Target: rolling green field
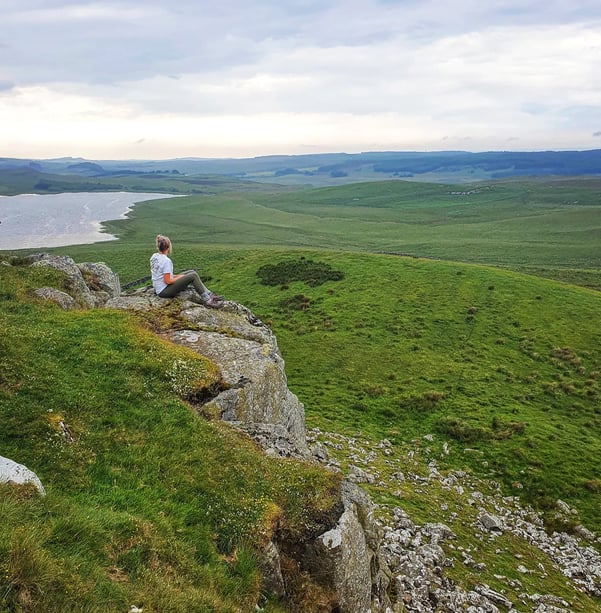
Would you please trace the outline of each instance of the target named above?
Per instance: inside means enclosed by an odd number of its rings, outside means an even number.
[[[482,183],[468,188],[396,181],[297,191],[265,190],[153,201],[137,207],[129,219],[104,224],[122,239],[118,242],[59,249],[80,260],[104,260],[118,272],[123,283],[145,275],[155,233],[162,232],[174,239],[176,269],[197,268],[212,287],[249,307],[274,327],[285,358],[291,387],[306,405],[309,422],[335,429],[370,431],[375,436],[413,437],[435,431],[458,446],[452,463],[501,479],[509,488],[518,483],[520,495],[544,507],[560,496],[581,509],[590,526],[601,525],[600,475],[595,460],[601,448],[601,410],[599,398],[601,293],[516,272],[525,269],[598,288],[601,272],[601,181],[594,178]],[[283,282],[274,287],[262,285],[256,273],[263,265],[290,259],[322,261],[343,272],[345,278],[311,288],[301,281]],[[377,254],[373,251],[426,255],[440,260]],[[461,261],[501,265],[512,270],[457,263]],[[480,448],[484,457],[463,454],[464,447]]]
[[[180,244],[246,246],[279,246],[398,253],[449,260],[490,264],[573,282],[601,289],[601,180],[584,178],[531,181],[508,181],[464,187],[391,181],[319,189],[281,190],[276,187],[252,192],[223,193],[211,196],[193,196],[165,202],[156,201],[137,208],[133,216],[134,222],[120,221],[105,223],[107,231],[118,235],[131,246],[149,245],[159,229]]]
[[[121,237],[119,241],[54,249],[79,261],[104,261],[120,275],[123,284],[146,275],[156,233],[165,233],[173,239],[175,269],[197,268],[210,288],[249,307],[273,328],[286,363],[289,386],[305,404],[308,425],[374,440],[386,437],[398,446],[433,433],[435,452],[443,468],[468,469],[472,474],[498,481],[506,494],[515,495],[545,511],[548,527],[571,530],[574,525],[558,524],[554,512],[558,497],[579,511],[573,520],[597,531],[601,523],[601,325],[601,183],[600,179],[554,179],[493,182],[460,187],[391,181],[326,188],[293,190],[270,186],[174,199],[153,201],[136,207],[128,219],[105,223],[106,230]],[[449,455],[441,454],[444,443],[449,445]]]

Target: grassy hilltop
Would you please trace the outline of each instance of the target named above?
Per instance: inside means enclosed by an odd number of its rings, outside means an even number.
[[[183,268],[196,264],[213,288],[245,304],[272,325],[285,358],[290,387],[305,404],[309,424],[353,434],[364,432],[374,436],[406,440],[433,432],[451,443],[455,452],[447,461],[455,468],[469,466],[479,474],[502,480],[510,491],[548,509],[561,497],[580,509],[589,526],[601,525],[601,479],[597,459],[601,450],[601,410],[599,403],[601,371],[601,330],[597,324],[601,306],[601,293],[496,268],[429,260],[349,252],[209,249],[184,245],[173,255]],[[287,271],[276,285],[264,285],[256,274],[262,267],[290,261],[299,265],[302,280],[304,262],[322,262],[345,277],[320,284],[293,279],[294,271]],[[478,453],[465,453],[464,448],[476,449]]]
[[[293,540],[332,511],[338,477],[299,462],[268,459],[250,440],[222,423],[202,420],[182,401],[189,393],[211,386],[220,379],[214,365],[194,353],[162,341],[133,316],[109,310],[66,312],[32,297],[30,289],[44,285],[60,286],[59,276],[39,269],[0,266],[0,322],[3,332],[0,338],[0,453],[33,468],[44,483],[48,496],[36,497],[30,489],[0,485],[0,611],[51,613],[74,611],[106,613],[127,611],[132,603],[156,612],[242,612],[252,610],[261,597],[256,550],[266,544],[277,524]],[[282,610],[279,606],[266,604],[268,612]]]

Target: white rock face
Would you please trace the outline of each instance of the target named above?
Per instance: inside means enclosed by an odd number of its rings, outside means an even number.
[[[6,483],[25,484],[29,483],[33,484],[40,493],[40,494],[45,495],[45,490],[37,475],[25,466],[5,457],[0,456],[0,483]]]

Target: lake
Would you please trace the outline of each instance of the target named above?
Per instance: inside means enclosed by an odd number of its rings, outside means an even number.
[[[124,218],[135,204],[150,200],[174,197],[166,194],[119,192],[99,192],[97,193],[67,193],[42,195],[28,194],[0,197],[0,250],[25,249],[43,247],[53,247],[113,240],[114,236],[102,232],[101,222]]]

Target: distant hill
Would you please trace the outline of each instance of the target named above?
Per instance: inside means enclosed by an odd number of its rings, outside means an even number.
[[[500,151],[475,152],[457,151],[417,152],[366,152],[354,154],[332,153],[301,155],[281,155],[239,159],[180,158],[169,160],[108,160],[92,161],[79,158],[66,158],[43,160],[0,158],[0,169],[34,168],[42,172],[60,174],[81,174],[101,176],[129,173],[151,172],[194,174],[217,174],[253,180],[293,184],[327,185],[388,178],[409,178],[431,182],[462,182],[519,176],[537,176],[560,175],[564,176],[601,175],[601,150],[581,151],[546,151],[524,152]]]

